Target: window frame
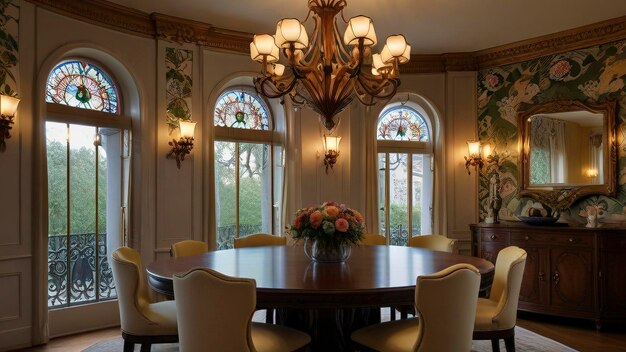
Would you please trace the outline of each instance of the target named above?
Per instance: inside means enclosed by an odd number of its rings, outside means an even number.
[[[413,237],[413,181],[413,157],[416,155],[428,155],[430,159],[430,170],[432,179],[434,184],[434,170],[435,166],[434,151],[434,136],[433,123],[431,117],[418,105],[413,103],[409,104],[403,103],[393,103],[383,108],[376,120],[375,133],[377,143],[376,148],[376,165],[380,172],[380,154],[385,154],[384,179],[384,219],[379,219],[379,225],[382,225],[381,220],[384,220],[384,235],[389,245],[391,232],[390,221],[390,154],[402,154],[406,155],[407,161],[407,222],[408,227],[407,240]],[[411,110],[420,118],[425,122],[429,138],[428,141],[392,140],[378,138],[379,125],[384,116],[388,113],[399,109],[407,109]],[[430,219],[432,229],[434,222],[434,186],[430,204]],[[377,188],[380,189],[380,180],[379,178]],[[379,199],[379,207],[381,203]]]
[[[279,225],[276,218],[275,195],[275,182],[276,146],[282,146],[280,134],[276,129],[275,115],[269,103],[265,98],[257,93],[254,88],[246,85],[234,85],[222,89],[218,95],[212,110],[213,111],[211,125],[214,131],[214,145],[218,142],[228,142],[235,143],[235,153],[236,155],[234,168],[235,176],[235,238],[240,238],[240,170],[239,149],[241,143],[249,143],[267,145],[270,151],[268,166],[270,171],[269,188],[269,210],[271,233],[275,233]],[[254,97],[264,107],[268,117],[268,129],[264,130],[219,126],[215,124],[215,111],[219,102],[221,97],[228,92],[237,92],[241,91]],[[215,213],[216,246],[217,246],[219,221]],[[217,176],[212,186],[217,187]],[[212,168],[215,168],[215,157]],[[216,196],[213,203],[218,201]],[[217,195],[217,191],[213,193]]]

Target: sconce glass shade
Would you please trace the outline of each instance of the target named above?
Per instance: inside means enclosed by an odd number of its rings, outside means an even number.
[[[400,34],[401,35],[392,35],[387,38],[386,42],[386,46],[388,47],[390,55],[395,58],[399,58],[403,56],[408,45],[404,36]]]
[[[337,152],[339,151],[339,146],[341,138],[342,137],[334,136],[326,136],[325,134],[324,139],[324,148],[326,152],[332,151]]]
[[[472,158],[481,156],[480,155],[480,143],[479,141],[469,140],[468,142],[467,140],[468,151],[469,157],[473,157]]]
[[[17,110],[20,100],[20,99],[6,95],[0,95],[0,114],[4,116],[9,116],[13,117],[15,114]]]
[[[586,170],[586,176],[590,178],[593,178],[598,176],[598,170],[593,168],[592,168]]]
[[[190,121],[186,121],[180,120],[179,122],[180,136],[182,138],[194,139],[194,134],[196,123],[197,122]]]
[[[493,150],[491,144],[486,144],[481,146],[480,145],[482,157],[486,159],[487,158],[493,153]]]

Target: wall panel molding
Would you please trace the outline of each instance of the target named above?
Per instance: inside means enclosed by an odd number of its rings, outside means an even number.
[[[249,33],[215,27],[210,24],[157,13],[150,14],[103,0],[85,0],[81,1],[59,0],[26,0],[38,6],[69,17],[131,34],[162,39],[181,44],[192,43],[207,48],[245,54],[249,53],[249,45],[253,35]],[[409,63],[401,67],[402,73],[432,73],[456,71],[475,71],[479,69],[509,64],[567,51],[606,43],[626,38],[626,16],[625,16],[517,42],[473,52],[467,52],[421,55],[412,55]]]

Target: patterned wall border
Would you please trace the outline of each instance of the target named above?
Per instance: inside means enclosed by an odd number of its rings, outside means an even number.
[[[253,34],[218,28],[209,24],[156,13],[150,14],[103,0],[85,0],[81,1],[59,0],[26,0],[34,4],[69,17],[129,33],[168,40],[179,43],[195,43],[204,47],[248,54],[249,44]],[[606,43],[626,38],[626,15],[614,19],[488,49],[472,52],[426,55],[412,55],[410,62],[402,67],[403,73],[432,73],[452,71],[469,71],[515,63],[567,51]]]

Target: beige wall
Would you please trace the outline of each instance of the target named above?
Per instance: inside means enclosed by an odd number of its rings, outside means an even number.
[[[8,140],[7,151],[0,155],[0,184],[4,185],[0,197],[0,285],[5,288],[0,295],[0,349],[30,345],[38,322],[32,318],[33,304],[36,300],[34,288],[42,286],[34,279],[31,269],[34,262],[33,240],[39,235],[32,226],[39,204],[33,204],[34,191],[38,189],[32,163],[36,147],[33,134],[34,126],[45,118],[43,99],[43,82],[52,65],[68,55],[92,57],[108,67],[121,83],[125,102],[124,113],[133,117],[132,219],[131,234],[133,245],[141,251],[144,264],[165,256],[171,243],[186,238],[214,241],[211,197],[213,161],[208,152],[212,146],[212,107],[221,89],[236,77],[257,72],[258,68],[247,56],[207,50],[192,45],[184,46],[123,33],[67,18],[36,7],[29,2],[21,2],[19,95],[22,99],[12,139]],[[445,74],[403,75],[401,91],[417,94],[438,113],[438,136],[440,143],[436,148],[437,165],[435,193],[442,194],[435,210],[439,214],[435,230],[457,238],[468,238],[468,224],[476,220],[476,178],[466,174],[463,164],[466,140],[476,136],[475,72],[455,72]],[[326,175],[322,161],[321,131],[316,115],[309,109],[294,111],[287,103],[288,139],[289,151],[287,165],[290,175],[287,211],[331,199],[345,202],[356,208],[365,208],[362,138],[361,125],[365,114],[377,114],[381,107],[369,109],[354,103],[343,112],[338,132],[342,137],[340,158],[333,171]],[[197,121],[196,142],[192,157],[184,161],[179,171],[174,161],[165,159],[170,138],[165,120],[165,95],[164,50],[168,46],[193,50],[194,64],[193,119]],[[272,102],[274,108],[282,106]]]

